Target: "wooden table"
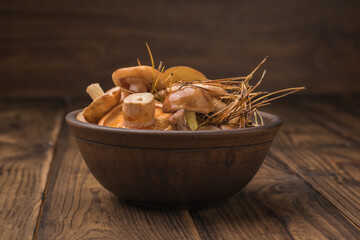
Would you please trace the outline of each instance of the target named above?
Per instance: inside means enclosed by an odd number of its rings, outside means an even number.
[[[64,114],[70,110],[85,105],[84,101],[38,99],[34,100],[0,100],[0,239],[201,239],[360,239],[360,96],[350,95],[345,96],[292,97],[279,101],[266,110],[282,116],[285,122],[259,172],[243,191],[219,205],[207,209],[166,211],[139,208],[120,201],[97,183],[94,177],[90,174],[64,121]]]

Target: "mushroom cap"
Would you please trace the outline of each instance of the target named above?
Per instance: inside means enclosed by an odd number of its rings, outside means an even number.
[[[220,97],[228,94],[226,90],[220,87],[206,84],[198,83],[193,83],[190,85],[202,89],[209,93],[210,96],[215,97]],[[178,90],[182,87],[183,87],[183,84],[176,84],[176,83],[166,89],[161,90],[154,94],[155,99],[159,99],[165,97],[166,93],[169,92],[174,92]],[[189,84],[188,87],[190,86]]]
[[[197,70],[193,68],[186,66],[176,66],[169,68],[162,73],[163,79],[166,80],[172,73],[172,80],[173,82],[182,81],[188,81],[190,82],[196,80],[205,80],[207,79],[205,75]]]
[[[106,126],[111,127],[117,127],[117,125],[121,122],[123,122],[122,105],[123,104],[119,104],[106,113],[100,120],[98,123],[98,125]]]
[[[117,69],[112,75],[112,78],[115,85],[124,88],[129,89],[131,84],[143,84],[147,90],[150,90],[152,85],[154,81],[158,80],[156,85],[156,89],[162,89],[166,87],[166,85],[160,73],[157,69],[154,69],[150,66],[146,66],[142,65],[142,66],[129,67]]]
[[[214,106],[212,102],[211,97],[206,91],[199,88],[185,87],[181,89],[168,95],[165,99],[163,105],[163,112],[173,113],[183,108],[185,111],[190,111],[200,113],[208,113],[214,111]]]
[[[120,97],[121,88],[119,87],[114,87],[106,92],[105,94],[97,98],[87,107],[83,110],[83,117],[88,121],[91,123],[98,123],[98,122],[105,114],[106,113],[116,105],[119,103]]]
[[[171,125],[174,130],[182,130],[187,131],[191,130],[191,129],[188,124],[185,115],[185,111],[184,109],[180,109],[174,113],[169,117],[168,121]]]
[[[210,96],[214,97],[218,97],[223,96],[227,94],[227,91],[223,88],[216,86],[206,84],[198,83],[192,84],[197,87],[202,88],[208,92]]]

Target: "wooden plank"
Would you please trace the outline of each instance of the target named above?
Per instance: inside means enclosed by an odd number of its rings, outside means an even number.
[[[19,100],[6,101],[2,100],[0,104],[0,187],[0,239],[32,239],[41,209],[42,199],[45,190],[48,174],[50,168],[54,145],[63,119],[64,105],[61,101]]]
[[[102,81],[105,88],[109,88],[111,84],[111,74],[118,67],[136,64],[136,58],[140,57],[143,62],[149,64],[144,42],[149,42],[156,61],[163,60],[166,66],[189,65],[199,69],[211,78],[236,76],[248,74],[265,56],[269,55],[268,74],[263,84],[264,89],[272,90],[287,87],[304,85],[308,88],[307,92],[333,92],[360,91],[358,81],[360,74],[360,48],[358,43],[360,32],[359,1],[348,1],[340,2],[335,0],[323,1],[302,0],[290,1],[279,0],[235,1],[231,2],[195,0],[190,2],[161,0],[155,2],[143,1],[124,1],[106,0],[101,4],[94,0],[87,1],[85,6],[82,2],[68,0],[60,1],[43,1],[8,0],[0,2],[0,49],[2,53],[0,57],[0,84],[5,87],[0,89],[0,96],[57,96],[86,94],[84,90],[89,83]]]
[[[188,211],[183,210],[173,211],[166,211],[147,209],[129,205],[120,201],[113,195],[103,188],[99,184],[90,173],[83,160],[68,127],[63,126],[56,152],[53,171],[44,205],[44,209],[37,234],[37,239],[91,239],[95,238],[104,239],[201,239]]]
[[[360,143],[360,96],[351,96],[351,99],[347,99],[342,96],[336,95],[332,96],[313,97],[307,97],[305,101],[301,101],[301,106],[312,113],[308,117],[313,121],[327,128],[332,131],[341,136],[348,141],[354,141]]]
[[[231,198],[221,205],[206,209],[190,211],[195,223],[198,228],[203,239],[225,239],[229,240],[248,239],[358,239],[360,236],[360,232],[345,219],[327,200],[323,198],[300,178],[289,171],[288,167],[270,156],[268,156],[258,173],[245,189],[239,194]]]
[[[321,118],[312,111],[307,110],[304,106],[317,105],[314,99],[295,98],[285,104],[281,104],[272,108],[284,118],[285,123],[281,132],[273,145],[273,155],[288,166],[337,208],[355,225],[359,228],[360,224],[359,216],[360,212],[360,143],[356,141],[356,137],[346,137],[352,127],[346,125],[350,121],[339,118],[333,118],[339,112],[329,107],[322,106]],[[360,118],[354,118],[355,115],[350,118],[356,120],[352,125],[359,123]],[[345,129],[343,134],[339,134],[340,129]],[[334,127],[340,120],[341,124]],[[296,105],[296,108],[290,107]],[[354,133],[358,130],[354,129]]]

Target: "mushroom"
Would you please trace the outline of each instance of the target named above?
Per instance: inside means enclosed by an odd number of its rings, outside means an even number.
[[[112,109],[101,118],[98,124],[99,125],[111,127],[116,127],[121,123],[123,122],[122,105],[123,104],[119,104]]]
[[[191,129],[187,123],[186,116],[185,118],[185,113],[184,109],[180,109],[170,116],[168,120],[173,129],[178,130],[183,130],[187,131],[191,130]]]
[[[168,95],[165,99],[163,105],[163,111],[169,113],[173,113],[183,108],[185,111],[201,113],[208,113],[214,111],[214,105],[211,100],[211,97],[206,91],[199,88],[185,87],[181,89]]]
[[[232,125],[228,124],[224,124],[220,126],[220,129],[223,130],[232,130],[236,129],[236,127]]]
[[[155,115],[156,121],[153,127],[156,130],[171,130],[172,128],[168,120],[169,118],[172,114],[170,113],[164,113],[162,109],[163,105],[163,104],[156,102],[155,105]]]
[[[127,97],[123,104],[127,110],[126,113],[123,110],[123,105],[119,105],[115,107],[102,117],[98,124],[104,126],[122,128],[138,128],[158,130],[171,130],[171,126],[167,119],[172,115],[169,113],[163,113],[161,103],[155,103],[155,121],[153,121],[153,118],[147,119],[140,116],[138,119],[135,113],[138,111],[137,108],[142,108],[143,113],[147,114],[152,116],[153,112],[152,106],[150,103],[150,107],[145,103],[147,98],[152,95],[148,93],[140,93],[138,94],[133,94]],[[129,118],[135,118],[137,119],[130,122],[132,123],[125,122],[124,119],[125,119],[124,114]],[[138,102],[140,97],[142,99],[142,103]]]
[[[112,74],[112,78],[115,85],[128,90],[135,93],[148,92],[151,88],[153,83],[157,80],[155,88],[159,90],[167,87],[159,71],[149,66],[137,66],[133,67],[121,68],[117,70]],[[122,100],[130,93],[123,91],[122,94]]]
[[[150,93],[136,93],[128,96],[124,99],[123,106],[124,121],[124,125],[130,128],[145,128],[150,126],[154,124],[156,120],[155,117],[155,101],[153,95]]]
[[[90,123],[84,118],[83,113],[83,111],[82,111],[78,113],[76,117],[77,120],[80,121],[87,123]]]
[[[195,69],[187,66],[176,66],[174,67],[169,68],[162,73],[163,79],[167,79],[171,77],[169,76],[172,75],[172,81],[175,82],[182,80],[183,81],[205,80],[206,80],[206,76],[202,73]]]
[[[211,100],[215,109],[214,108],[214,112],[218,112],[226,108],[227,106],[224,102],[219,99],[218,99],[214,97],[213,96]]]
[[[213,103],[215,108],[214,112],[216,113],[226,108],[227,106],[232,107],[235,103],[236,102],[232,102],[228,105],[227,105],[222,101],[221,100],[214,97],[212,99],[212,103]],[[228,121],[228,123],[233,124],[237,124],[239,122],[240,118],[240,116],[233,118]]]
[[[98,123],[101,117],[116,105],[119,103],[120,93],[121,88],[119,87],[115,87],[109,90],[105,93],[103,91],[98,83],[94,84],[92,84],[88,86],[87,91],[90,96],[93,100],[93,102],[87,107],[83,110],[82,114],[85,120],[91,123]]]
[[[227,92],[224,88],[216,86],[200,83],[194,83],[192,85],[203,89],[208,92],[210,96],[215,97],[219,97],[223,96],[227,94]]]
[[[196,118],[196,113],[208,113],[214,111],[214,106],[211,96],[204,90],[200,88],[188,86],[178,90],[170,94],[165,98],[163,106],[163,112],[173,113],[179,110],[184,109],[184,118],[179,117],[176,115],[168,121],[172,121],[172,125],[175,130],[185,130],[182,122],[185,118],[186,122],[186,123],[190,130],[195,130],[199,127]],[[176,123],[174,121],[180,121]]]
[[[196,87],[204,90],[209,93],[210,96],[217,98],[223,96],[227,94],[227,91],[224,89],[220,87],[206,84],[200,83],[195,83],[190,85],[187,87],[196,86],[193,88],[197,88]],[[170,87],[159,91],[153,96],[157,99],[159,99],[164,98],[167,93],[175,92],[176,91],[183,87],[183,84],[174,84]]]

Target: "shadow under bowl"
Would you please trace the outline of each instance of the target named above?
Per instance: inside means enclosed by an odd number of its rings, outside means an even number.
[[[269,113],[261,112],[265,124],[257,127],[242,129],[214,131],[165,131],[122,129],[100,126],[76,120],[76,116],[81,110],[76,110],[66,115],[66,121],[73,133],[81,153],[90,171],[100,184],[123,200],[135,204],[149,207],[166,208],[180,208],[185,209],[203,207],[217,203],[235,194],[244,188],[254,176],[260,167],[282,122],[281,118]]]

